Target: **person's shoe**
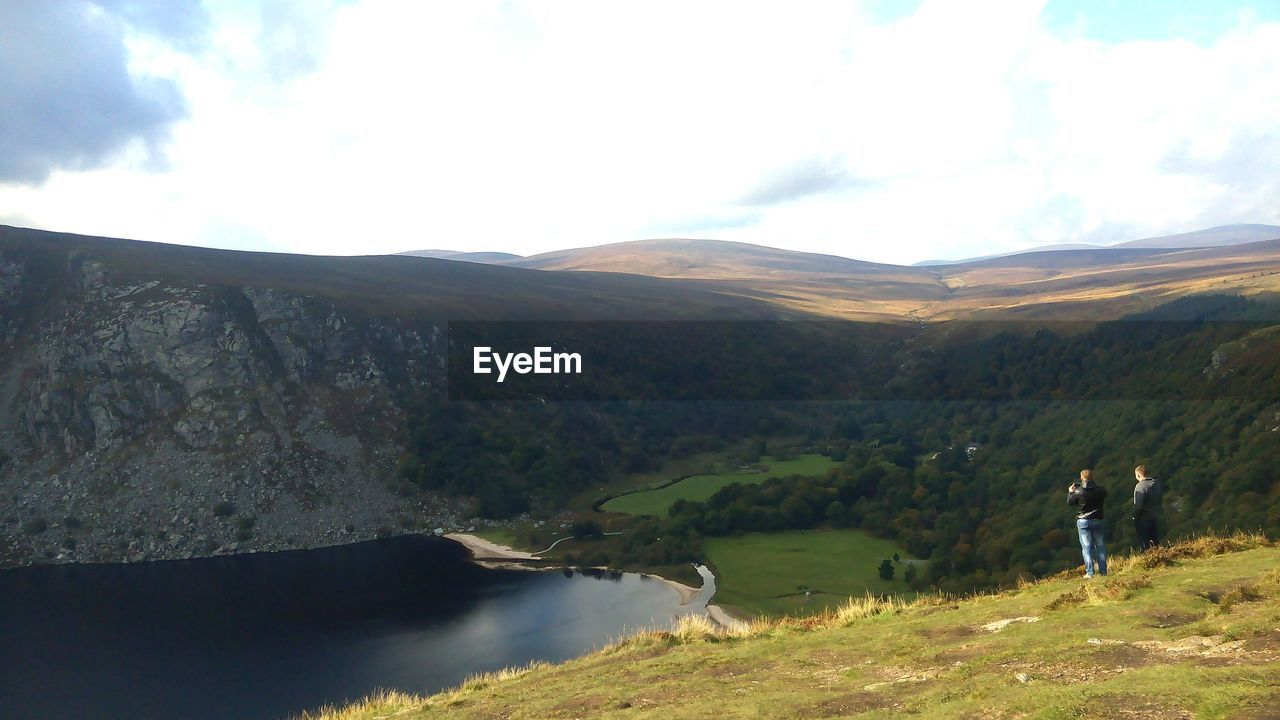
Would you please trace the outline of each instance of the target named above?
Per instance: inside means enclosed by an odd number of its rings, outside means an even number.
[[[1087,573],[1083,575],[1084,579],[1092,579],[1094,578],[1094,574],[1090,573]]]

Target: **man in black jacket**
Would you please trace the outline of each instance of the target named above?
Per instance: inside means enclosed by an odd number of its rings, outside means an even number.
[[[1107,575],[1107,565],[1104,535],[1104,514],[1103,505],[1107,494],[1105,489],[1092,481],[1090,469],[1081,470],[1079,483],[1074,483],[1069,486],[1067,500],[1069,505],[1078,506],[1077,526],[1085,568],[1085,578],[1094,578],[1095,569],[1103,576]]]
[[[1139,550],[1144,551],[1159,544],[1158,526],[1161,513],[1162,498],[1164,493],[1164,487],[1157,479],[1148,476],[1145,466],[1139,465],[1135,470],[1135,478],[1133,519],[1135,524]]]

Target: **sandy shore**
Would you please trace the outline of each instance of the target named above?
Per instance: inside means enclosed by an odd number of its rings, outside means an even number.
[[[515,550],[509,547],[497,544],[474,535],[458,533],[450,533],[442,536],[455,541],[468,548],[476,561],[531,560],[539,559],[533,553]]]
[[[687,605],[701,592],[702,588],[694,588],[685,584],[659,576],[646,573],[645,576],[661,581],[670,587],[678,593],[680,600],[680,605]]]
[[[709,617],[716,623],[730,631],[745,630],[750,626],[746,623],[731,616],[719,606],[710,604],[705,607]]]
[[[517,562],[539,559],[536,554],[518,550],[489,541],[474,535],[459,533],[450,533],[443,536],[464,545],[471,553],[476,562],[487,567],[499,567],[532,569]],[[645,573],[646,576],[663,582],[678,594],[681,606],[687,605],[703,591],[702,587],[697,588],[659,576]],[[712,620],[724,627],[731,629],[746,627],[744,623],[730,616],[720,607],[708,604],[707,611]]]

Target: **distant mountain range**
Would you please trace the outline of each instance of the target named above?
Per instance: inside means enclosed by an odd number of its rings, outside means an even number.
[[[459,253],[453,258],[484,262],[479,256],[496,255],[490,264],[569,275],[604,273],[699,282],[722,293],[816,315],[874,320],[931,319],[992,314],[1087,319],[1140,310],[1173,297],[1229,287],[1247,293],[1280,292],[1280,227],[1265,225],[1231,225],[1164,237],[1142,239],[1105,247],[1081,244],[1056,245],[953,262],[899,266],[735,242],[699,239],[652,239],[562,250],[526,257],[484,253]]]
[[[1176,249],[1218,247],[1280,238],[1280,226],[1257,224],[1232,224],[1172,235],[1155,237],[1122,242],[1111,245],[1073,244],[1059,244],[1042,246],[1006,253],[1001,253],[956,260],[930,260],[918,262],[914,266],[927,267],[931,266],[961,264],[1029,253],[1068,250],[1107,250],[1129,248],[1158,249]]]
[[[875,263],[832,255],[794,251],[730,241],[673,238],[669,239],[650,239],[560,250],[529,256],[503,252],[476,252],[433,249],[408,251],[397,255],[435,258],[547,270],[581,270],[630,273],[659,277],[739,278],[782,271],[828,273],[867,272],[876,267],[887,273],[900,266]],[[928,260],[915,263],[909,267],[932,267],[975,263],[1006,257],[1046,252],[1133,249],[1186,249],[1219,247],[1280,239],[1280,226],[1260,224],[1232,224],[1178,234],[1133,240],[1107,245],[1078,243],[1056,244],[954,260]]]

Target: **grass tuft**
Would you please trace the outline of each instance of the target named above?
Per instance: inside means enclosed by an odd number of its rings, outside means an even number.
[[[1131,570],[1148,570],[1173,565],[1182,560],[1208,557],[1221,554],[1273,546],[1275,543],[1259,532],[1237,531],[1229,535],[1204,535],[1188,539],[1169,546],[1159,546],[1143,552],[1121,557],[1114,565],[1118,571],[1123,572]]]
[[[1111,577],[1097,581],[1086,581],[1077,589],[1061,594],[1045,607],[1048,612],[1068,607],[1087,606],[1096,606],[1129,599],[1133,596],[1135,590],[1152,586],[1148,575],[1141,575],[1130,578],[1115,578]]]
[[[909,602],[901,600],[896,597],[884,597],[868,594],[860,598],[851,597],[834,611],[834,624],[840,626],[847,626],[864,619],[881,614],[894,614],[909,606]]]
[[[678,644],[687,644],[717,639],[720,634],[720,627],[705,615],[685,615],[679,618],[674,628],[669,634],[671,640]]]
[[[341,708],[326,706],[312,712],[307,712],[297,716],[297,720],[360,720],[373,717],[392,717],[424,706],[429,701],[425,697],[393,690],[381,689],[355,703]]]

